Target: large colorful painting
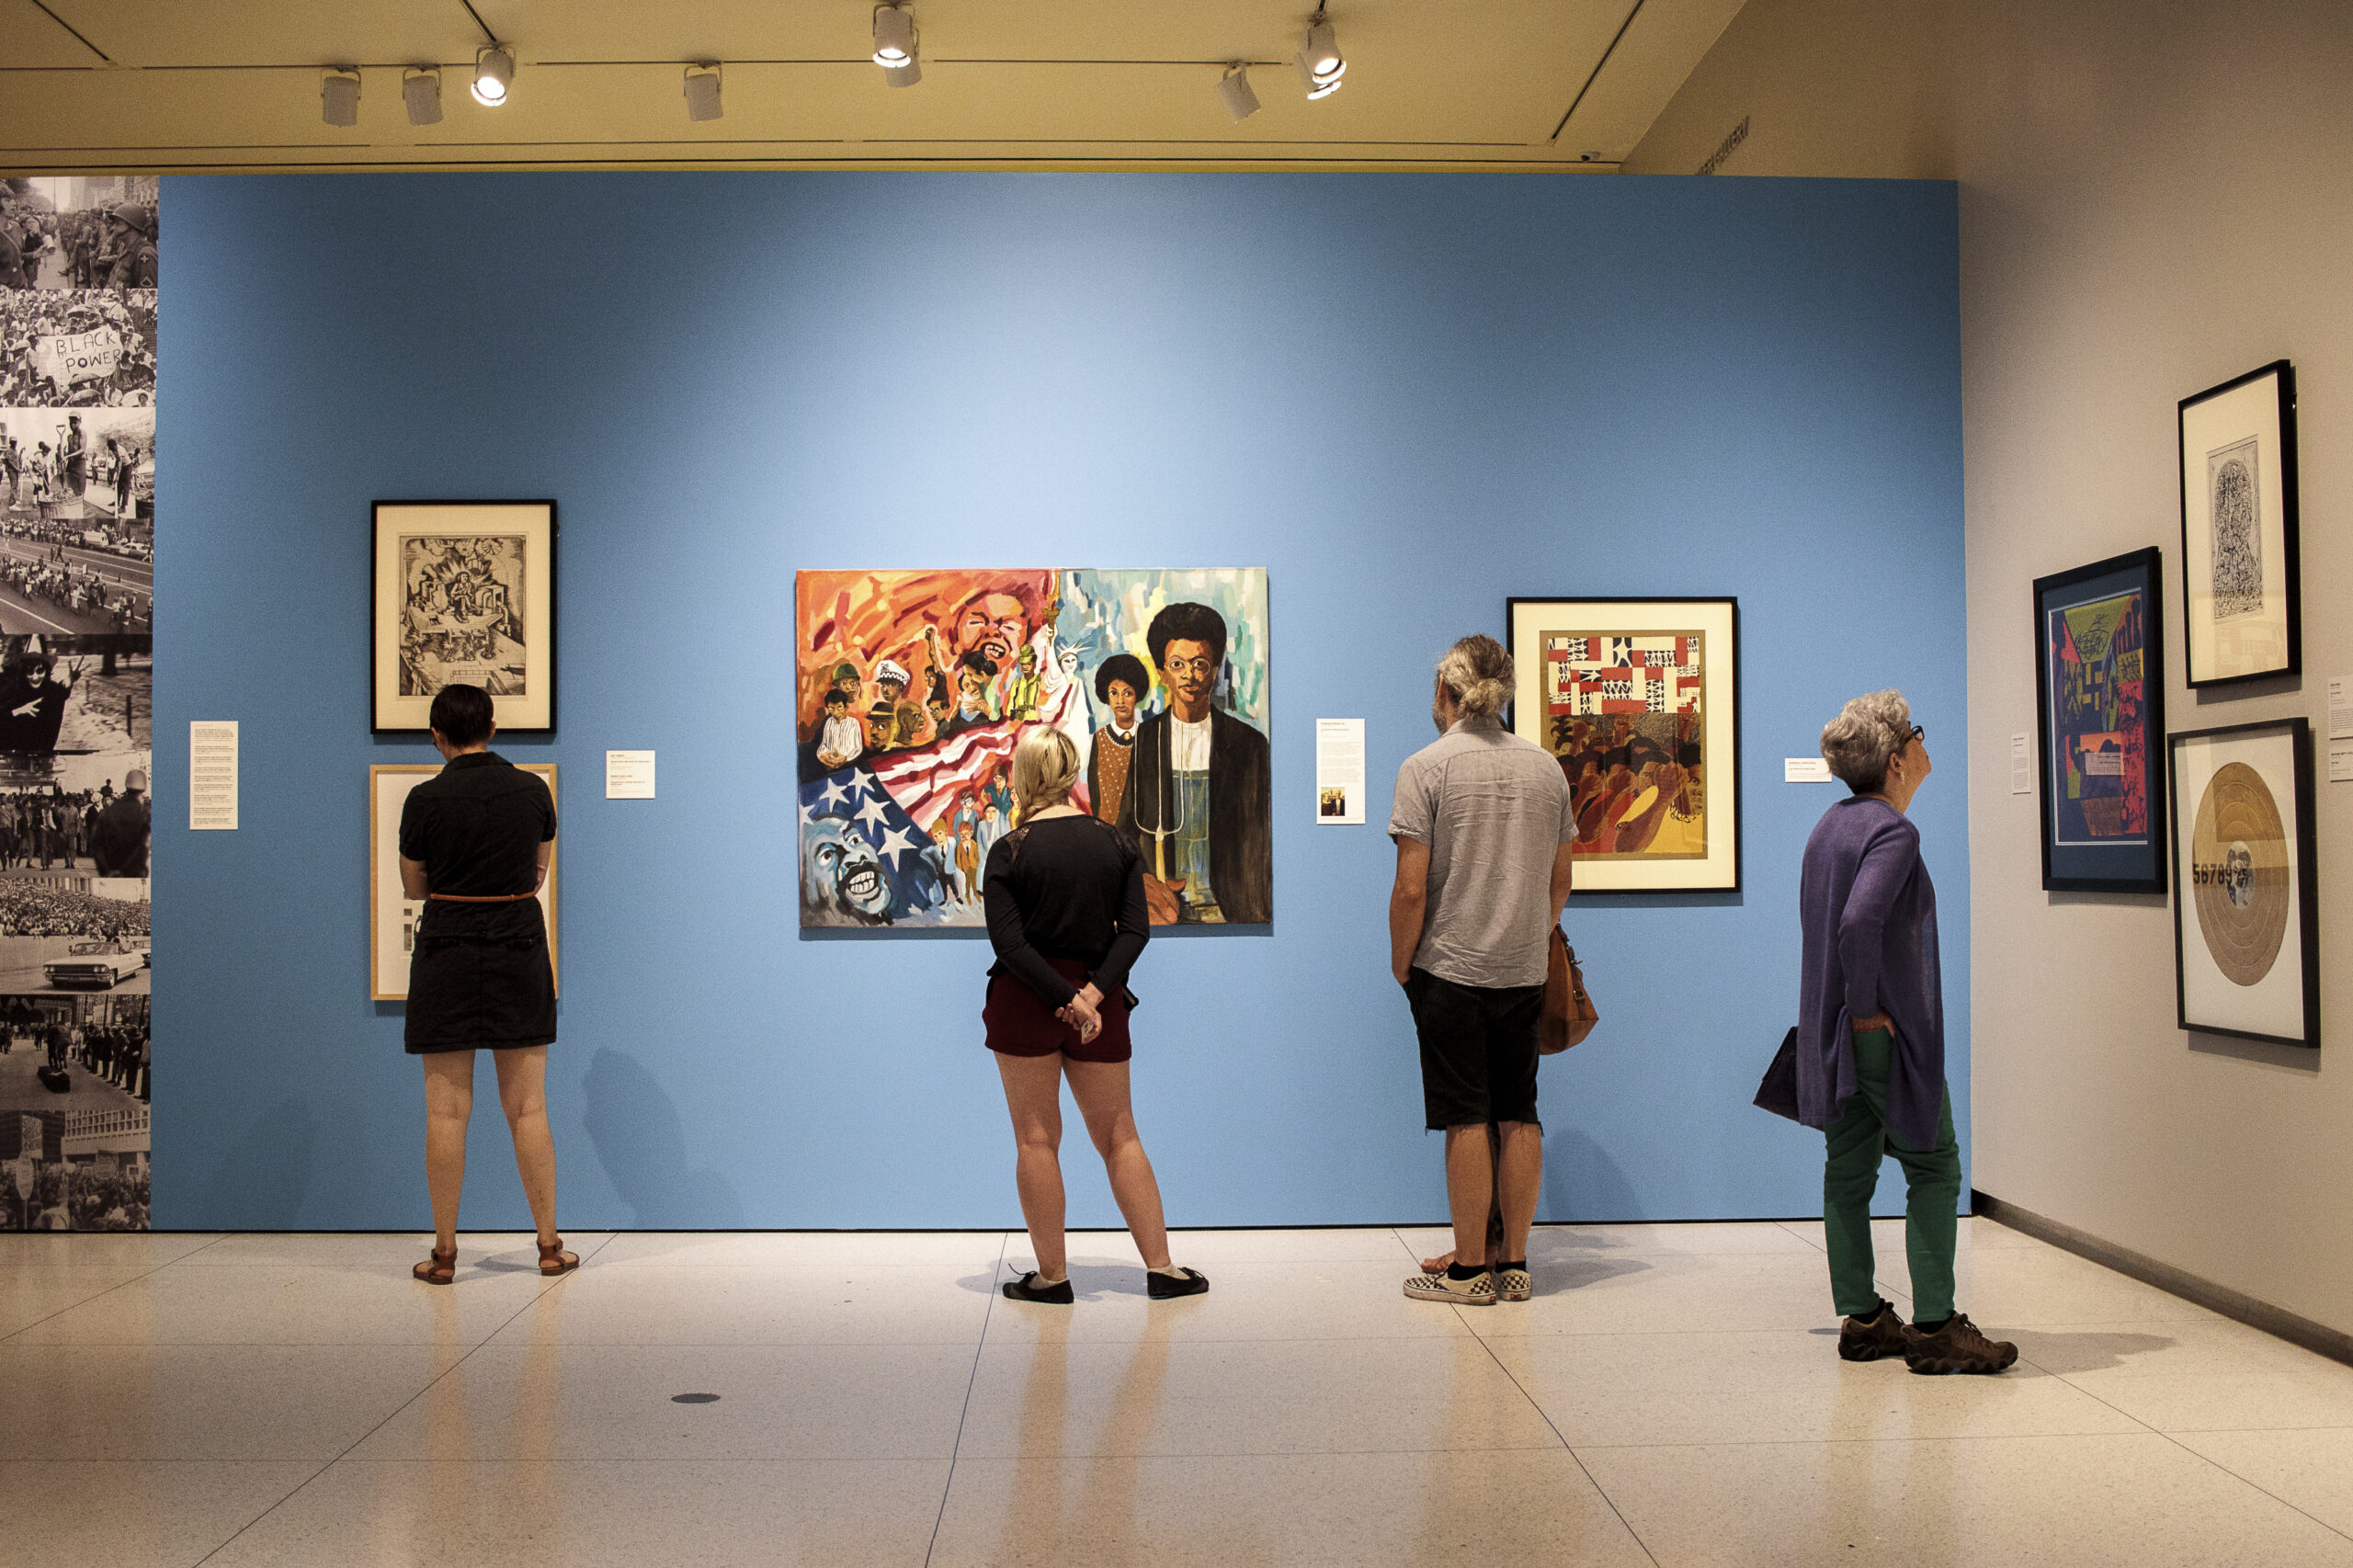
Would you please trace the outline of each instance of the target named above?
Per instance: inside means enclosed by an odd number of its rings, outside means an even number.
[[[2171,739],[2178,1023],[2185,1029],[2308,1047],[2320,1045],[2316,846],[2310,725],[2302,717],[2175,734]]]
[[[2165,887],[2165,851],[2155,827],[2162,815],[2162,775],[2154,741],[2164,733],[2160,552],[2151,548],[2035,581],[2043,887],[2051,890],[2163,892]]]
[[[1011,753],[1022,730],[1040,723],[1062,729],[1077,744],[1086,770],[1076,802],[1133,838],[1143,858],[1153,923],[1264,925],[1272,922],[1267,587],[1264,569],[1132,570],[1047,569],[802,572],[795,578],[801,918],[804,927],[981,926],[981,879],[990,847],[1012,827]]]
[[[1577,888],[1581,892],[1727,890],[1738,888],[1737,609],[1734,599],[1513,599],[1507,601],[1508,642],[1517,667],[1514,729],[1557,757],[1572,790],[1579,830],[1574,845]]]

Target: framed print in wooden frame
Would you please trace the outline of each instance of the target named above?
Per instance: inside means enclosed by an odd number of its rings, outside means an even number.
[[[369,776],[369,991],[372,1001],[405,1001],[408,994],[408,969],[425,902],[406,899],[400,877],[398,841],[402,812],[411,790],[440,771],[439,765],[372,765]],[[558,878],[561,846],[551,857],[547,877],[539,895],[548,932],[551,964],[560,985]],[[519,768],[542,778],[560,809],[557,766],[551,764],[518,764]]]
[[[379,501],[373,507],[372,729],[377,733],[426,731],[432,696],[445,684],[473,684],[492,693],[496,725],[506,732],[547,732],[555,727],[554,501],[489,502]]]
[[[2188,684],[2194,688],[2301,672],[2301,644],[2298,472],[2293,373],[2284,358],[2180,402],[2178,408],[2185,586],[2183,600]]]
[[[1580,833],[1574,846],[1576,892],[1733,892],[1739,888],[1738,619],[1736,598],[1511,598],[1506,601],[1507,643],[1517,668],[1512,728],[1558,758],[1571,787]]]
[[[2178,1023],[2185,1029],[2313,1048],[2321,1043],[2312,743],[2308,722],[2301,717],[2179,733],[2170,738]]]
[[[2163,892],[2167,885],[2163,805],[2163,699],[2165,667],[2161,646],[2161,552],[2154,546],[2036,580],[2033,586],[2036,643],[2042,887],[2053,891]]]

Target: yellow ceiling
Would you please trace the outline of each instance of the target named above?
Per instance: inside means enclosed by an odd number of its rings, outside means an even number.
[[[1085,0],[911,0],[921,31],[923,81],[893,91],[871,61],[870,0],[0,0],[0,168],[11,173],[293,168],[813,166],[1609,168],[1634,145],[1740,6],[1738,0],[1332,0],[1329,14],[1349,66],[1342,91],[1310,104],[1290,59],[1312,6],[1294,0],[1192,0],[1158,5]],[[486,28],[515,47],[519,66],[508,105],[484,109],[466,91]],[[319,68],[336,62],[362,68],[359,124],[346,129],[322,123]],[[697,125],[685,118],[682,62],[722,61],[724,118]],[[403,66],[442,66],[442,123],[411,127],[400,98]],[[1261,111],[1235,125],[1215,93],[1223,61],[1247,60]]]

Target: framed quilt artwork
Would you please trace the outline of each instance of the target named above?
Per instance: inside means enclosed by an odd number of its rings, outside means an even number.
[[[1541,599],[1515,597],[1506,601],[1507,644],[1516,664],[1513,730],[1556,756],[1571,787],[1579,827],[1574,848],[1577,892],[1736,891],[1739,884],[1738,622],[1736,599]]]
[[[425,902],[407,899],[401,879],[398,843],[403,810],[411,790],[442,771],[438,765],[372,765],[369,771],[369,995],[373,1001],[405,1001],[408,994],[409,965]],[[558,915],[558,878],[562,855],[560,841],[539,894],[546,925],[551,964],[555,972],[559,995],[561,972]],[[557,765],[529,763],[516,766],[544,779],[561,814]]]
[[[2170,741],[2178,1024],[2184,1029],[2313,1048],[2320,1044],[2317,886],[2310,728],[2305,719],[2294,718],[2175,734]]]
[[[2033,590],[2036,631],[2042,885],[2048,891],[2164,892],[2167,882],[2162,827],[2163,775],[2155,741],[2164,734],[2160,551],[2153,547],[2036,580]]]
[[[2301,672],[2301,644],[2298,472],[2293,373],[2290,361],[2280,360],[2184,400],[2177,405],[2185,578],[2184,607],[2188,684],[2194,688]]]
[[[377,733],[426,731],[432,697],[446,684],[483,686],[493,697],[495,723],[504,732],[547,732],[555,728],[554,593],[555,503],[540,502],[377,502],[373,507],[372,729]]]

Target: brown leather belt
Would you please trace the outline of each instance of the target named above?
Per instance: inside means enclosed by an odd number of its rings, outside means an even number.
[[[518,902],[537,897],[537,893],[533,892],[502,895],[461,895],[434,892],[427,895],[429,901],[448,902],[470,903],[491,903]]]

